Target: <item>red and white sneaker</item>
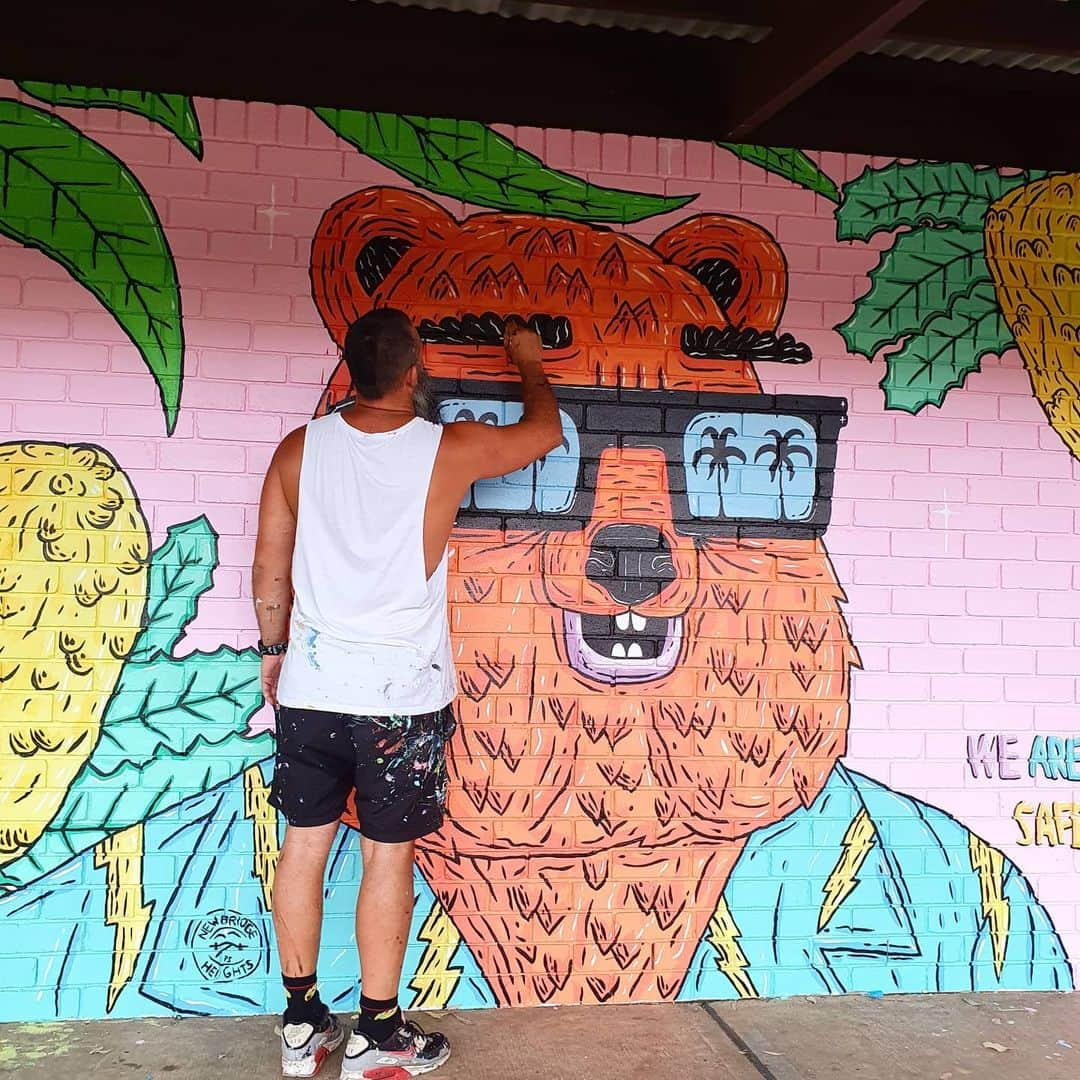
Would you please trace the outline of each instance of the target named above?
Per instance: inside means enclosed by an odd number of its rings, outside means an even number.
[[[282,1074],[287,1077],[312,1077],[316,1075],[327,1057],[342,1044],[345,1032],[333,1012],[328,1012],[326,1022],[317,1030],[311,1023],[283,1024],[281,1032],[281,1058]]]
[[[433,1071],[445,1063],[450,1056],[450,1044],[443,1034],[435,1032],[426,1034],[414,1022],[406,1021],[395,1033],[378,1045],[364,1034],[355,1031],[350,1035],[341,1069],[340,1080],[403,1080]]]

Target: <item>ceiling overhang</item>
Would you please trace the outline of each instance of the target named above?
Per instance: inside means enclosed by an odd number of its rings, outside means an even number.
[[[414,2],[345,0],[190,3],[154,6],[123,0],[87,4],[56,0],[48,5],[11,5],[0,42],[0,74],[15,77],[308,105],[329,105],[527,125],[759,143],[845,152],[1049,168],[1080,169],[1080,76],[1069,72],[1080,59],[1080,5],[1050,0],[982,0],[975,6],[950,0],[840,0],[812,5],[741,0],[588,0],[579,10],[611,14],[610,27],[506,13],[514,4],[501,0],[503,14],[429,9]],[[651,16],[682,20],[683,34],[652,28]],[[576,7],[552,2],[519,9]],[[970,62],[942,59],[950,50]]]

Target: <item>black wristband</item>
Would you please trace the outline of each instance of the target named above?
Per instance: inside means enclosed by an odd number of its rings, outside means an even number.
[[[269,645],[266,644],[260,639],[258,643],[258,649],[260,656],[276,656],[284,654],[289,646],[287,641]]]

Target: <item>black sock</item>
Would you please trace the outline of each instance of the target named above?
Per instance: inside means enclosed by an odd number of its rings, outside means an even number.
[[[390,1037],[401,1026],[403,1019],[397,997],[383,1000],[369,998],[361,994],[356,1028],[357,1032],[365,1035],[376,1043],[381,1043]]]
[[[317,983],[317,976],[314,972],[310,975],[295,977],[282,976],[287,1001],[284,1017],[284,1024],[296,1024],[309,1023],[318,1030],[327,1017],[327,1008],[320,998]]]

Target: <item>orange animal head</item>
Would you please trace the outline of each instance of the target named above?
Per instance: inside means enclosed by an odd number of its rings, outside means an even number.
[[[325,213],[313,243],[312,290],[325,323],[339,345],[351,320],[376,305],[407,310],[425,342],[425,364],[442,389],[444,417],[510,422],[520,413],[501,341],[502,319],[514,313],[532,321],[544,340],[546,367],[561,401],[565,439],[561,449],[516,476],[476,485],[452,538],[451,622],[460,677],[459,731],[452,749],[451,824],[428,843],[450,855],[540,851],[582,855],[629,845],[644,848],[738,839],[813,800],[845,746],[850,666],[858,661],[838,607],[842,596],[820,538],[827,518],[836,435],[843,421],[843,403],[827,399],[783,399],[760,396],[752,361],[808,359],[808,349],[776,329],[786,298],[786,264],[777,243],[757,225],[720,215],[692,216],[648,244],[586,224],[522,214],[480,213],[459,222],[427,198],[393,189],[370,189],[343,199]],[[331,378],[319,410],[331,409],[350,392],[342,364]]]

